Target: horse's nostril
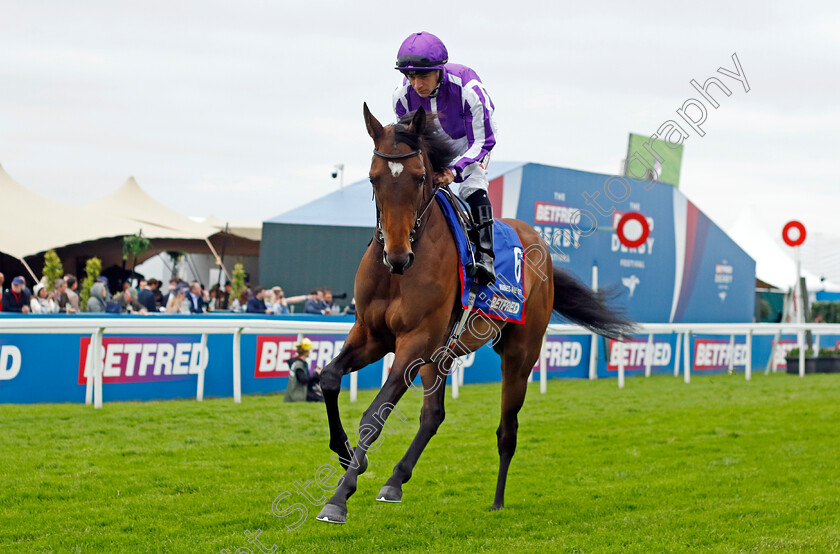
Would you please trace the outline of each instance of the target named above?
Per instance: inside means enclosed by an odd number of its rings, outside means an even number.
[[[409,252],[408,254],[408,258],[407,262],[404,267],[404,271],[411,267],[414,261],[415,257],[414,253],[413,252]]]

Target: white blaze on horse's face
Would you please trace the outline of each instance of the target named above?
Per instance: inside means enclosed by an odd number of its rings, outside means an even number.
[[[394,162],[388,161],[388,165],[391,171],[392,177],[397,178],[403,172],[404,168],[403,164],[398,162]]]

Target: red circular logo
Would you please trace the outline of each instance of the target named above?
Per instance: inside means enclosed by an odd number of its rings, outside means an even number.
[[[649,238],[650,230],[648,223],[643,215],[638,212],[628,212],[621,217],[616,228],[616,232],[620,241],[625,247],[634,248],[641,246]],[[641,227],[641,231],[638,237],[634,239],[629,238],[625,233],[625,227],[630,221],[635,221],[639,223]]]
[[[782,232],[782,237],[785,243],[790,246],[798,246],[805,242],[806,234],[806,230],[804,226],[800,221],[792,220],[785,225]],[[793,238],[791,235],[791,229],[796,229],[797,233],[793,233]]]

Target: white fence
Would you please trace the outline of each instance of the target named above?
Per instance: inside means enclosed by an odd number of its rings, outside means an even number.
[[[87,317],[45,318],[33,316],[20,318],[0,318],[0,334],[90,334],[93,359],[92,376],[87,379],[86,402],[99,409],[102,405],[103,352],[102,336],[117,334],[161,335],[172,334],[191,334],[202,335],[200,351],[203,355],[209,334],[230,335],[233,343],[232,370],[234,403],[241,403],[241,335],[247,334],[290,333],[295,334],[348,333],[353,324],[347,322],[309,321],[282,319],[186,318],[146,317],[105,318]],[[756,335],[774,335],[770,358],[772,364],[775,349],[782,334],[796,334],[798,338],[800,377],[804,377],[805,332],[810,331],[815,338],[817,349],[820,335],[840,335],[840,324],[650,324],[638,325],[639,335],[647,335],[649,345],[654,335],[677,334],[674,376],[679,376],[681,361],[685,383],[690,383],[692,366],[689,350],[691,334],[716,335],[729,335],[729,357],[730,371],[734,368],[735,337],[745,336],[747,354],[745,378],[750,380],[752,368],[752,337]],[[578,326],[568,325],[549,325],[546,335],[591,335],[590,331]],[[592,338],[589,362],[589,378],[596,379],[598,341]],[[545,393],[547,389],[547,363],[544,349],[540,357],[540,392]],[[464,379],[463,366],[452,377],[452,396],[457,398]],[[618,385],[622,389],[625,384],[624,356],[619,350]],[[203,370],[198,373],[196,400],[203,401],[204,389]],[[350,400],[355,402],[357,395],[357,374],[350,376]],[[383,384],[393,357],[388,355],[383,362]],[[651,356],[647,355],[645,376],[651,376]],[[624,348],[623,342],[617,348]]]

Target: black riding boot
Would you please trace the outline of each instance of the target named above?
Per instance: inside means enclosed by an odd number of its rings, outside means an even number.
[[[476,246],[475,264],[470,263],[465,269],[469,275],[474,276],[481,285],[489,285],[494,283],[496,278],[494,266],[494,259],[493,242],[494,238],[493,229],[493,220],[492,206],[485,191],[479,190],[470,195],[466,200],[470,206],[475,225],[472,238]]]

